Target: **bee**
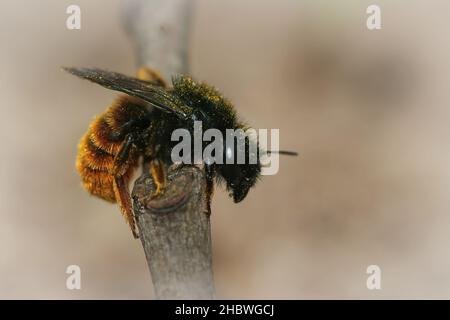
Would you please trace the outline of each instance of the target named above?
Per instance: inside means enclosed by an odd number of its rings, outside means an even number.
[[[96,117],[79,143],[76,167],[81,177],[83,187],[93,195],[113,203],[117,202],[135,238],[138,238],[130,194],[128,186],[141,158],[149,165],[151,175],[156,187],[155,197],[164,191],[167,181],[166,167],[171,164],[171,151],[175,143],[171,141],[171,134],[175,129],[183,128],[192,133],[195,121],[202,121],[204,131],[213,128],[225,133],[226,129],[244,129],[248,126],[239,120],[233,105],[213,87],[205,83],[199,83],[189,76],[181,75],[173,77],[172,86],[168,87],[166,82],[157,71],[144,66],[137,73],[137,78],[131,77],[118,73],[92,68],[62,68],[68,72],[81,78],[89,80],[106,88],[122,93],[103,114]],[[242,201],[260,177],[261,165],[259,161],[252,164],[247,161],[243,164],[205,164],[208,209],[210,213],[210,200],[213,192],[214,182],[224,181],[231,196],[236,203]],[[293,151],[276,151],[281,154],[296,155]],[[246,147],[246,159],[250,156]],[[245,140],[246,146],[251,142]]]

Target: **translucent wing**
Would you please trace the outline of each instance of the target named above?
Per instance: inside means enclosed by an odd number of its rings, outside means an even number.
[[[137,97],[147,102],[153,106],[163,111],[177,115],[180,119],[186,119],[190,113],[191,109],[187,106],[175,96],[171,94],[161,87],[153,85],[151,83],[144,81],[118,73],[103,70],[94,68],[62,68],[66,71],[81,78],[89,80],[111,90],[113,90],[125,93],[131,96]]]

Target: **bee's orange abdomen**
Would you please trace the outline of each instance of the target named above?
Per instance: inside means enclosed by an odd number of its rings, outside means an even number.
[[[76,164],[77,169],[82,179],[82,184],[84,188],[92,194],[105,200],[112,202],[116,201],[114,192],[113,187],[113,176],[107,171],[94,170],[88,167],[83,157],[79,155]]]
[[[120,95],[114,102],[109,111],[104,114],[104,120],[110,127],[113,132],[118,133],[120,132],[120,127],[131,119],[135,119],[145,117],[147,112],[143,105],[143,101],[137,98],[135,98],[130,96]]]
[[[112,202],[116,202],[115,192],[113,186],[114,177],[111,172],[114,165],[114,158],[118,153],[123,140],[117,138],[120,133],[121,126],[132,118],[140,115],[139,112],[142,112],[142,103],[137,99],[130,99],[126,96],[120,96],[106,112],[94,119],[87,132],[80,141],[78,148],[78,153],[76,163],[76,167],[81,177],[83,187],[92,194],[105,200]],[[129,182],[138,163],[139,153],[133,148],[122,170],[124,181]]]
[[[86,134],[80,142],[80,148],[79,152],[80,158],[86,166],[94,170],[99,170],[108,171],[113,166],[114,158],[113,154],[108,153],[96,146],[90,138],[90,134]]]
[[[92,122],[88,131],[90,133],[89,138],[96,147],[105,152],[109,154],[116,155],[120,147],[121,141],[113,141],[111,138],[111,134],[113,133],[112,129],[108,124],[105,119],[105,115],[109,112],[109,110],[104,114],[99,116]]]

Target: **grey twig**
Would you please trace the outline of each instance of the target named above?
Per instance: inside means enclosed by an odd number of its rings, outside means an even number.
[[[194,4],[194,0],[132,0],[124,2],[123,19],[125,28],[132,40],[136,50],[137,56],[137,62],[139,66],[147,65],[153,67],[157,67],[164,77],[169,80],[175,74],[188,73],[188,47],[190,24],[190,20],[193,10]]]
[[[214,288],[212,268],[211,237],[210,220],[207,214],[206,183],[205,171],[197,167],[188,166],[180,167],[171,166],[168,170],[168,186],[163,195],[152,199],[151,195],[155,190],[155,186],[149,173],[149,169],[145,166],[143,175],[136,181],[132,194],[134,201],[134,210],[140,232],[140,237],[146,256],[157,298],[162,299],[214,299]],[[133,40],[137,52],[139,65],[147,65],[160,71],[166,78],[178,73],[187,73],[188,68],[187,59],[189,20],[192,12],[193,0],[134,0],[125,2],[123,17],[126,29]]]

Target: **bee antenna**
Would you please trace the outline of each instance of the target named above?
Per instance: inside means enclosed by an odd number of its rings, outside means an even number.
[[[265,152],[268,154],[276,153],[282,155],[294,156],[298,156],[298,152],[293,151],[281,150],[269,150]]]

